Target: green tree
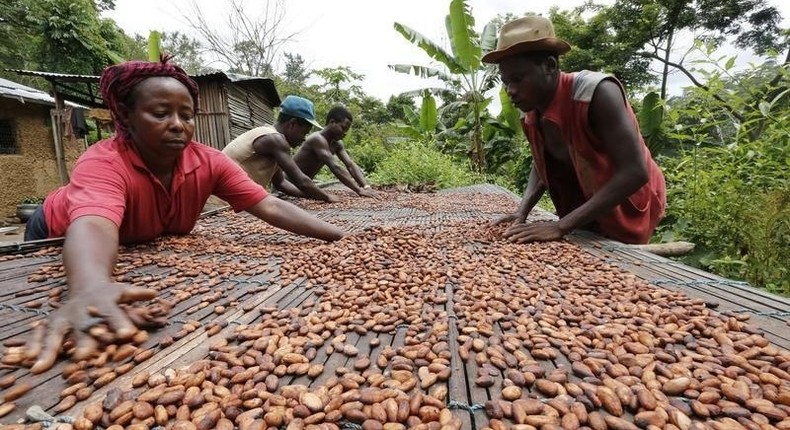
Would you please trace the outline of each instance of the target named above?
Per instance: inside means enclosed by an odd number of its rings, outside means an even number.
[[[36,31],[36,27],[30,19],[31,9],[27,1],[11,1],[9,2],[0,2],[0,73],[15,80],[23,80],[11,74],[7,74],[1,69],[28,69],[36,67],[36,54],[41,37]],[[23,82],[27,84],[35,84],[32,82]]]
[[[573,49],[561,58],[562,69],[571,71],[586,70],[600,71],[614,75],[631,91],[638,89],[657,80],[650,70],[650,59],[633,54],[639,48],[619,41],[611,30],[612,24],[612,16],[606,8],[586,4],[568,11],[562,11],[555,7],[550,10],[549,19],[553,22],[557,36],[571,43]]]
[[[742,48],[751,48],[758,54],[765,54],[771,50],[786,49],[786,39],[782,37],[779,25],[781,17],[777,9],[767,5],[766,0],[617,0],[608,10],[616,41],[625,45],[644,48],[639,54],[646,58],[658,60],[664,64],[661,74],[661,99],[666,99],[667,79],[671,68],[682,67],[682,61],[673,59],[673,49],[684,31],[696,33],[698,38],[717,45],[729,38],[733,38],[736,46]]]
[[[471,156],[476,169],[483,172],[486,167],[485,149],[483,143],[483,114],[489,102],[485,93],[496,86],[499,81],[498,73],[494,67],[480,63],[483,53],[493,49],[496,43],[496,27],[491,22],[484,27],[482,34],[475,33],[475,22],[468,5],[465,0],[452,0],[445,23],[451,50],[447,51],[441,45],[430,40],[418,32],[401,23],[395,23],[394,28],[409,41],[419,47],[434,60],[439,61],[446,70],[423,66],[404,64],[389,65],[392,70],[402,73],[412,74],[425,78],[438,78],[446,84],[442,89],[427,88],[432,94],[446,97],[448,93],[457,95],[456,101],[451,102],[445,101],[445,110],[456,113],[461,112],[469,119],[465,122],[470,123]],[[424,90],[419,90],[413,94],[417,95]]]
[[[120,61],[120,57],[115,51],[116,46],[111,46],[105,38],[107,34],[102,35],[102,22],[92,1],[88,0],[44,0],[36,2],[34,9],[40,9],[30,18],[42,36],[42,44],[39,51],[39,63],[42,68],[52,71],[85,74],[98,74],[108,64]]]
[[[133,44],[111,19],[100,19],[99,12],[112,5],[112,1],[95,3],[90,0],[17,0],[0,5],[0,65],[9,68],[37,69],[57,72],[83,74],[98,74],[107,65],[121,60],[127,48]]]
[[[319,69],[314,72],[318,77],[323,79],[324,83],[319,86],[330,103],[341,103],[349,105],[353,98],[361,98],[365,95],[357,81],[364,79],[364,75],[355,72],[345,65],[340,67]]]
[[[305,86],[310,74],[310,70],[306,67],[304,58],[298,53],[295,54],[287,52],[284,55],[286,59],[284,69],[282,76],[283,81],[289,85],[294,86]]]
[[[387,122],[405,121],[406,117],[404,113],[404,109],[409,109],[413,110],[416,109],[414,98],[407,95],[399,94],[390,97],[386,104],[387,115]]]

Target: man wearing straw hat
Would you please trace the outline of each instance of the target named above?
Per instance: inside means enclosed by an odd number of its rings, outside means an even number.
[[[647,243],[665,211],[666,194],[664,177],[651,155],[641,136],[636,118],[627,101],[623,87],[614,77],[598,72],[585,71],[570,73],[559,71],[559,56],[571,50],[570,44],[555,37],[552,22],[541,16],[528,16],[507,23],[501,28],[496,49],[483,56],[482,61],[498,65],[503,84],[511,101],[526,114],[521,125],[529,141],[533,160],[527,187],[517,211],[496,221],[513,223],[503,235],[517,243],[558,240],[575,229],[591,230],[609,238],[628,243]],[[546,190],[548,191],[560,220],[547,222],[525,223],[527,216]]]

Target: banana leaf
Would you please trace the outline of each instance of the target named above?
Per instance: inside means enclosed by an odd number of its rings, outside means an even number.
[[[423,78],[429,78],[436,77],[446,82],[451,83],[457,80],[456,78],[438,69],[424,66],[404,64],[392,64],[387,66],[392,70],[400,73],[414,75]]]
[[[473,71],[478,69],[480,65],[481,49],[477,41],[477,35],[474,30],[475,23],[469,7],[465,0],[452,0],[450,4],[450,12],[446,21],[449,36],[457,61],[468,71]]]
[[[393,27],[409,41],[419,47],[429,55],[433,59],[445,64],[450,72],[455,73],[463,73],[465,70],[464,66],[458,62],[458,60],[448,53],[440,46],[416,31],[402,24],[396,22]]]

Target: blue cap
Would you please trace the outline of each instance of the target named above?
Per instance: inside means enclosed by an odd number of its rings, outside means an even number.
[[[315,127],[322,128],[322,126],[315,120],[314,106],[313,102],[305,98],[299,97],[300,96],[288,95],[281,103],[280,107],[281,113],[294,117],[301,118],[315,126]]]

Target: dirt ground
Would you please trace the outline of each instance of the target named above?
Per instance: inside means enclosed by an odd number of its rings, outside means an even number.
[[[24,240],[24,236],[25,224],[20,222],[20,220],[16,218],[7,218],[0,220],[0,246],[6,242],[18,242]]]

